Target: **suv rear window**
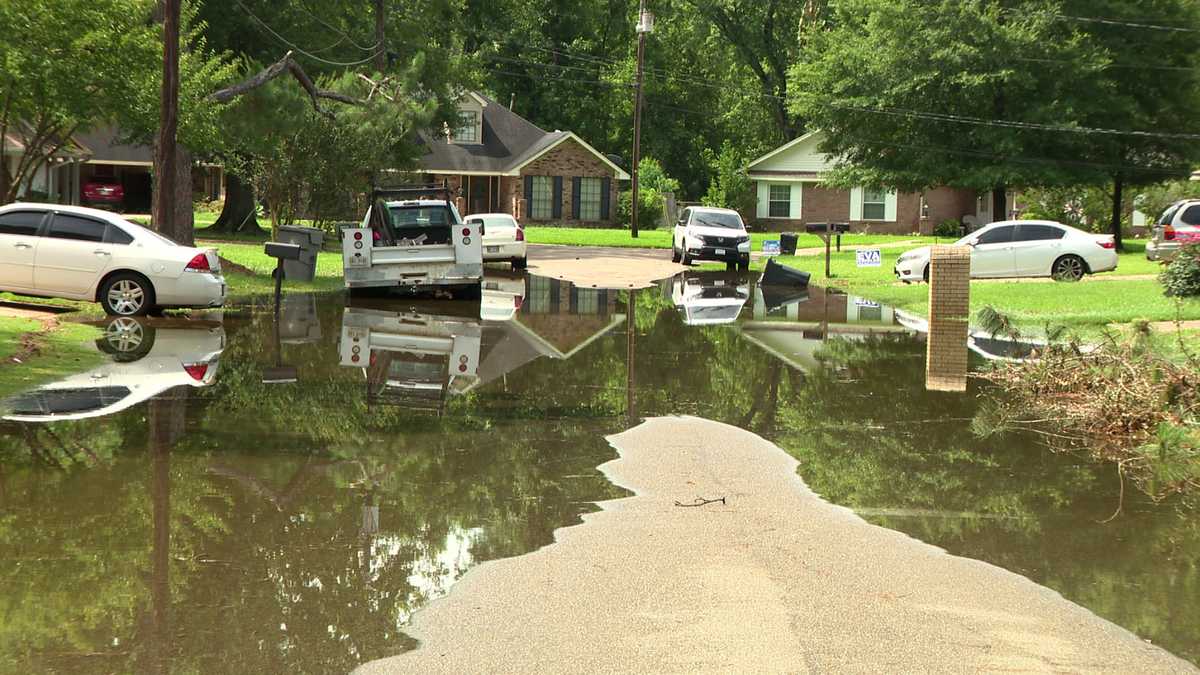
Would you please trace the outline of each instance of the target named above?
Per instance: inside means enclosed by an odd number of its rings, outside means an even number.
[[[0,234],[27,236],[35,235],[45,214],[37,211],[16,211],[0,215]]]
[[[1200,224],[1200,204],[1193,204],[1184,211],[1180,218],[1181,222],[1186,225],[1193,226]]]
[[[1172,220],[1176,211],[1180,208],[1181,204],[1174,204],[1169,207],[1163,212],[1155,223],[1155,225],[1164,225],[1169,224]]]

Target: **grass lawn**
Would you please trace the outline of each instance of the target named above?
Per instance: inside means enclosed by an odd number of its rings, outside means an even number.
[[[610,228],[581,228],[531,225],[525,228],[527,242],[534,244],[670,249],[672,245],[672,234],[670,230],[641,230],[637,239],[632,238],[628,229]],[[887,235],[849,234],[842,237],[843,246],[892,243],[914,240],[916,246],[935,242],[934,238],[915,235]],[[815,248],[825,246],[817,235],[799,234],[797,248]],[[753,251],[760,251],[764,240],[778,240],[780,235],[776,233],[751,233]]]
[[[216,249],[221,257],[251,270],[254,276],[236,273],[230,270],[224,270],[224,275],[229,286],[231,296],[267,293],[272,293],[274,289],[274,282],[271,275],[276,266],[276,261],[265,254],[262,243],[217,242],[210,246]],[[342,289],[344,285],[342,274],[342,259],[340,253],[322,252],[318,254],[316,279],[312,283],[285,281],[285,289],[296,291],[333,291]]]
[[[1047,324],[1062,325],[1087,333],[1099,332],[1106,324],[1131,322],[1136,320],[1170,321],[1180,317],[1186,320],[1200,320],[1200,298],[1177,302],[1162,295],[1162,288],[1155,279],[1130,280],[1118,278],[1130,275],[1157,274],[1160,265],[1144,259],[1144,241],[1128,243],[1129,250],[1122,254],[1116,271],[1091,276],[1083,283],[1049,282],[986,281],[971,284],[971,307],[973,313],[988,305],[1010,316],[1028,330],[1043,329]],[[824,256],[783,256],[776,258],[781,263],[811,272],[814,283],[838,286],[853,294],[921,315],[928,315],[928,286],[924,284],[902,284],[895,280],[892,269],[895,259],[904,249],[883,252],[883,265],[878,268],[857,268],[854,252],[834,253],[831,257],[832,280],[824,280]],[[766,260],[755,260],[752,266],[760,270]],[[709,268],[722,269],[720,265],[704,265]]]
[[[100,330],[92,326],[65,322],[49,332],[42,333],[40,321],[22,318],[0,317],[0,400],[46,383],[86,370],[99,364],[104,360],[103,354],[89,343],[100,335]],[[21,349],[22,336],[30,333],[37,333],[38,354],[19,363],[14,363],[9,359]]]

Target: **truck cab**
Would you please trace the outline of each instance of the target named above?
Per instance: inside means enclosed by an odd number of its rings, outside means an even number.
[[[449,188],[417,187],[373,190],[371,204],[360,225],[342,230],[343,263],[346,288],[351,290],[369,288],[405,288],[416,291],[447,290],[478,298],[483,272],[482,246],[483,226],[480,222],[464,223],[452,200]]]

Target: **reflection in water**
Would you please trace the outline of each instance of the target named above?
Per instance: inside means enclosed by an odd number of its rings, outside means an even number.
[[[923,338],[896,312],[845,294],[812,287],[807,298],[768,306],[751,279],[734,284],[749,296],[733,324],[690,326],[675,301],[673,281],[634,296],[534,278],[505,280],[468,313],[455,303],[399,303],[344,307],[341,295],[318,297],[282,325],[283,347],[304,378],[284,388],[263,384],[261,373],[274,362],[274,309],[268,302],[224,324],[229,342],[195,350],[220,356],[220,376],[202,388],[180,379],[133,404],[88,417],[0,424],[0,672],[93,671],[334,672],[413,647],[403,628],[411,613],[440,596],[475,563],[535,550],[602,500],[622,495],[594,468],[614,455],[603,437],[636,423],[640,416],[695,414],[753,430],[797,456],[804,481],[826,498],[935,545],[1022,573],[1187,658],[1200,659],[1200,571],[1200,524],[1195,503],[1180,498],[1157,506],[1126,488],[1122,515],[1107,523],[1122,492],[1114,468],[1048,452],[1023,436],[976,439],[968,428],[984,389],[965,396],[925,391]],[[370,405],[371,380],[385,388],[432,381],[447,383],[440,418],[407,406]],[[157,347],[135,361],[105,364],[111,377],[158,354]],[[369,358],[386,352],[395,366],[373,377]],[[348,361],[351,331],[360,331],[360,362]],[[478,347],[455,351],[455,336],[476,336]],[[193,357],[178,349],[174,370]],[[460,352],[474,368],[458,372]],[[125,387],[142,385],[127,373]]]

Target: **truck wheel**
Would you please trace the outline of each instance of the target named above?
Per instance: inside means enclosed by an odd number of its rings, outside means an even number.
[[[527,257],[523,257],[521,258],[514,258],[511,262],[512,269],[515,271],[519,271],[527,269]]]

